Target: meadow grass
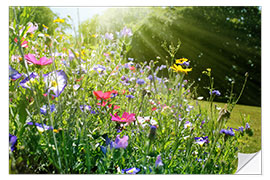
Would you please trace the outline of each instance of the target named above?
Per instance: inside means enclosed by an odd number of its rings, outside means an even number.
[[[237,104],[234,108],[231,114],[231,116],[226,125],[229,127],[233,127],[235,128],[241,126],[242,117],[250,115],[250,120],[249,124],[253,130],[253,136],[248,136],[246,133],[240,140],[240,144],[239,148],[241,153],[252,153],[257,152],[262,149],[261,148],[261,107],[242,105]],[[204,108],[208,108],[209,106],[209,102],[207,101],[199,101],[199,104]],[[218,107],[224,107],[225,103],[218,102],[214,102],[214,104]]]

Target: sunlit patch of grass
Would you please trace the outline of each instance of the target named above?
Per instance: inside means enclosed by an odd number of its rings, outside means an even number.
[[[242,118],[246,117],[249,115],[250,116],[250,120],[249,124],[253,131],[253,135],[249,136],[246,134],[240,139],[241,145],[239,148],[241,153],[252,153],[257,152],[262,149],[261,148],[261,107],[242,105],[236,105],[233,110],[231,114],[231,116],[227,123],[227,126],[230,127],[239,128],[237,127],[241,126]],[[199,101],[200,105],[204,108],[208,108],[210,104],[206,101]],[[216,102],[212,103],[218,107],[224,107],[225,103]]]

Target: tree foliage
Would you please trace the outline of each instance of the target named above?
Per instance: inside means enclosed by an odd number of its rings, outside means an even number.
[[[176,56],[176,58],[184,57],[190,59],[193,70],[187,77],[189,80],[194,81],[199,88],[197,90],[198,95],[208,96],[208,92],[203,87],[209,80],[203,76],[201,72],[207,68],[211,68],[215,78],[215,86],[222,92],[223,97],[218,100],[225,101],[228,94],[225,89],[229,89],[233,80],[235,83],[235,92],[240,92],[244,78],[244,74],[248,72],[250,76],[246,89],[240,101],[243,104],[260,105],[261,85],[261,13],[259,7],[167,7],[169,8],[159,9],[148,16],[140,27],[134,34],[131,51],[129,52],[129,56],[134,58],[138,61],[142,61],[154,59],[158,56],[159,64],[165,64],[165,60],[168,60],[168,54],[161,46],[164,41],[176,43],[180,38],[182,46]]]

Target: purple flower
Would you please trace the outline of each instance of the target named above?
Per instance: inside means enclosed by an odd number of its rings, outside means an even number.
[[[189,66],[189,62],[187,61],[186,61],[181,64],[181,65],[185,66]]]
[[[167,66],[165,65],[161,65],[159,69],[160,70],[167,68]]]
[[[106,33],[105,35],[105,39],[112,40],[113,40],[113,34],[111,33]]]
[[[208,136],[204,136],[206,137],[196,137],[194,138],[197,144],[198,144],[202,147],[204,143],[209,143],[209,141]]]
[[[140,85],[142,85],[146,82],[142,79],[137,79],[136,83]]]
[[[40,113],[44,115],[47,114],[48,105],[47,107],[47,105],[43,105],[40,109]],[[55,111],[55,106],[53,103],[50,107],[50,111],[52,112]]]
[[[227,136],[235,136],[235,134],[233,130],[232,129],[232,128],[228,129],[221,129],[220,133],[222,134],[223,133]]]
[[[127,77],[123,76],[121,78],[122,81],[126,80],[126,78]]]
[[[128,58],[129,61],[134,61],[134,58]]]
[[[192,123],[188,121],[186,121],[184,125],[184,129],[188,129],[187,128],[192,126]]]
[[[151,82],[153,80],[153,76],[151,75],[149,75],[148,78]]]
[[[74,55],[71,50],[70,52],[69,50],[69,60],[73,60],[75,56]]]
[[[30,34],[34,33],[34,30],[35,32],[38,28],[38,24],[34,23],[36,24],[34,26],[32,22],[30,22],[29,21],[28,26],[29,27],[26,33],[32,33]]]
[[[43,75],[44,81],[48,90],[47,90],[49,94],[52,90],[53,93],[52,96],[54,97],[58,97],[63,91],[65,88],[67,84],[67,76],[63,70],[59,70],[51,72],[47,74],[45,74]]]
[[[43,124],[35,123],[35,124],[32,122],[28,122],[27,125],[35,125],[37,127],[38,131],[42,133],[43,132],[49,130],[53,130],[53,127],[51,126],[49,126],[45,124],[41,125]]]
[[[132,99],[135,97],[132,95],[126,95],[127,98]]]
[[[132,32],[130,28],[124,27],[122,31],[120,33],[121,36],[128,36],[128,37],[133,35]]]
[[[91,106],[87,105],[80,105],[80,108],[82,112],[87,111],[85,110],[90,111],[91,110]]]
[[[250,129],[250,125],[247,123],[246,123],[245,127],[246,131],[248,129]]]
[[[9,143],[11,152],[13,152],[15,150],[15,146],[17,141],[17,137],[15,135],[11,135],[9,132]]]
[[[134,168],[122,169],[121,173],[122,171],[122,174],[126,173],[127,174],[136,174],[141,170],[138,168],[132,167]]]
[[[106,67],[101,65],[97,65],[92,69],[95,70],[99,75],[103,75],[105,73],[106,69]]]
[[[16,80],[20,78],[22,75],[17,71],[10,66],[9,67],[9,78],[13,79],[11,80]]]
[[[120,138],[120,135],[117,135],[116,138],[115,142],[111,142],[111,149],[112,147],[116,149],[123,148],[125,149],[128,145],[128,136],[123,136],[123,138]]]
[[[209,91],[210,95],[213,94],[219,96],[222,94],[217,90],[213,90],[212,93],[210,92]]]
[[[243,133],[244,129],[242,126],[240,127],[237,129],[238,128],[234,128],[234,130],[239,131],[242,133]]]
[[[29,76],[24,79],[19,83],[21,87],[26,88],[24,89],[28,88],[31,89],[31,83],[32,85],[36,82],[37,82],[36,78],[38,77],[38,74],[33,72],[33,74],[32,72]]]
[[[158,155],[156,161],[155,162],[155,166],[156,168],[160,166],[163,166],[164,165],[161,159],[161,157],[162,156]]]

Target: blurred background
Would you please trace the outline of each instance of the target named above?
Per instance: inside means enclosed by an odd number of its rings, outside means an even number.
[[[137,62],[141,62],[153,60],[158,61],[157,65],[165,64],[166,60],[170,61],[168,53],[161,46],[166,40],[167,44],[173,43],[175,46],[180,39],[182,48],[176,53],[176,58],[188,58],[193,69],[185,78],[190,81],[195,82],[193,89],[196,92],[194,98],[201,96],[208,97],[209,93],[205,87],[209,86],[209,79],[201,73],[207,68],[212,68],[212,75],[215,79],[214,87],[221,92],[221,97],[216,97],[215,101],[226,102],[228,99],[232,81],[234,84],[234,93],[239,94],[243,85],[245,73],[248,72],[249,76],[246,88],[238,104],[261,106],[261,7],[239,7],[235,6],[231,7],[224,6],[220,7],[201,7],[123,7],[119,8],[95,7],[81,7],[77,8],[65,7],[33,7],[32,22],[38,23],[40,29],[43,24],[49,27],[48,34],[54,33],[53,24],[53,20],[59,17],[65,19],[63,27],[65,31],[75,38],[75,36],[86,44],[90,43],[94,44],[98,43],[90,36],[97,34],[113,33],[114,37],[125,26],[132,29],[133,34],[132,47],[128,52],[128,57],[133,58]],[[165,72],[160,73],[166,76]],[[12,16],[12,10],[9,15]]]

